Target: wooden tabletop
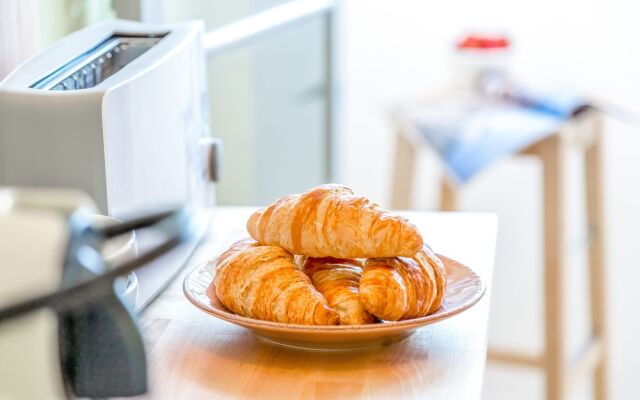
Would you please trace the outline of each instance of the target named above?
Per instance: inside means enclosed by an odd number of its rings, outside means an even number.
[[[191,259],[185,270],[143,313],[140,321],[147,346],[150,387],[149,397],[173,399],[184,398],[276,398],[280,399],[347,398],[422,398],[446,400],[453,399],[480,399],[486,357],[488,313],[497,224],[495,216],[487,214],[408,212],[404,214],[419,227],[426,241],[438,252],[460,261],[475,270],[487,284],[487,294],[476,306],[453,318],[421,329],[403,342],[373,349],[349,352],[313,352],[289,349],[263,342],[248,331],[204,313],[190,304],[182,293],[182,279],[185,273],[204,261],[213,258],[234,241],[247,235],[244,226],[253,209],[219,207],[214,212],[213,229]]]

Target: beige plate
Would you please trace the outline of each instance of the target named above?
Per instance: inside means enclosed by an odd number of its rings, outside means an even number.
[[[479,277],[470,268],[444,256],[439,256],[445,265],[447,276],[447,288],[442,306],[436,313],[424,317],[409,320],[362,325],[314,326],[278,323],[243,317],[229,311],[218,300],[211,284],[213,277],[214,263],[205,263],[197,267],[186,276],[183,287],[184,293],[191,303],[205,312],[224,320],[251,330],[265,340],[285,346],[313,350],[350,350],[392,343],[406,338],[419,328],[451,317],[469,308],[479,301],[485,292],[485,286]]]

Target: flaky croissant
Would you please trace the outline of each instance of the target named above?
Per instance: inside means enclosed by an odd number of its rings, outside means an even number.
[[[240,315],[252,318],[277,322],[310,325],[334,325],[338,323],[338,313],[329,307],[325,298],[316,290],[307,276],[295,266],[292,255],[280,247],[274,246],[262,246],[252,240],[246,239],[235,243],[218,258],[214,281],[216,294],[221,303],[230,310]]]
[[[341,185],[328,184],[316,187],[300,195],[291,195],[283,197],[268,207],[255,212],[248,221],[247,228],[252,237],[262,244],[281,246],[292,253],[316,257],[355,258],[405,256],[413,256],[422,248],[423,240],[416,227],[404,218],[383,210],[376,204],[363,197],[356,197],[349,188]]]
[[[380,319],[394,321],[422,317],[437,311],[441,304],[446,288],[446,274],[442,261],[426,246],[413,257],[400,257],[367,259],[360,282],[360,299],[367,310]]]
[[[362,263],[354,259],[314,258],[302,256],[297,259],[298,264],[309,277],[316,288],[327,300],[329,306],[338,312],[340,324],[345,325],[367,324],[375,322],[375,318],[366,310],[360,301],[358,292],[360,279],[362,271]]]

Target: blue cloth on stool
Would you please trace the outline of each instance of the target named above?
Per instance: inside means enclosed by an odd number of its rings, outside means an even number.
[[[401,109],[401,113],[415,128],[420,134],[438,153],[452,178],[459,182],[465,182],[494,161],[504,156],[516,153],[549,135],[556,133],[560,127],[572,114],[569,109],[548,111],[550,110],[482,96],[469,96],[446,99],[425,103],[417,103]],[[575,108],[579,104],[585,104],[576,97],[575,102],[565,102],[567,107]]]

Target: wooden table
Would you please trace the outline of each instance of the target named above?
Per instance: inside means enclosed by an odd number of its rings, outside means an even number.
[[[222,208],[215,209],[213,227],[209,236],[194,255],[183,273],[142,314],[141,323],[147,346],[150,381],[149,397],[173,399],[182,398],[282,398],[422,398],[446,400],[451,399],[480,399],[486,358],[488,313],[497,224],[496,216],[488,214],[406,212],[407,216],[419,227],[426,240],[437,251],[464,263],[474,269],[488,285],[487,294],[476,306],[457,316],[437,324],[425,327],[403,342],[364,351],[342,352],[311,352],[288,349],[265,343],[244,329],[207,315],[190,304],[182,294],[182,278],[186,272],[205,260],[213,258],[234,241],[245,236],[245,223],[253,208]]]

